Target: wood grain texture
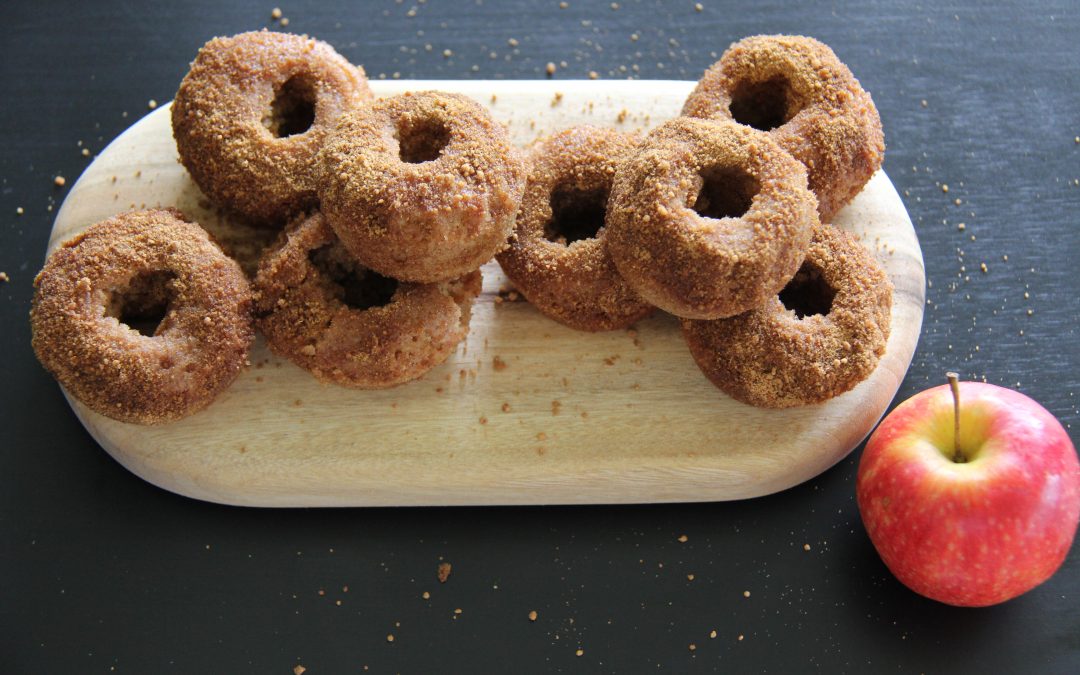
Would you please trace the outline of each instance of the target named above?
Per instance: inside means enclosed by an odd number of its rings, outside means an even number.
[[[223,503],[269,506],[607,503],[705,501],[746,498],[781,490],[811,478],[840,460],[866,436],[890,402],[910,363],[922,322],[925,280],[921,252],[907,213],[887,177],[881,172],[838,218],[837,225],[857,233],[883,264],[896,285],[890,342],[878,369],[856,389],[822,405],[782,411],[756,409],[733,401],[709,384],[692,361],[673,318],[659,315],[640,323],[635,337],[623,331],[597,335],[575,332],[546,319],[525,303],[495,302],[505,281],[494,262],[484,267],[485,287],[474,311],[470,337],[447,362],[415,382],[388,391],[358,392],[320,384],[304,371],[269,354],[260,338],[251,356],[252,366],[208,410],[161,428],[116,423],[70,401],[86,428],[119,462],[148,481],[183,495]],[[166,107],[161,107],[115,140],[83,175],[58,213],[49,249],[98,220],[130,208],[176,205],[201,222],[241,259],[255,254],[246,233],[211,211],[176,159]],[[509,126],[516,143],[523,145],[559,127],[587,123],[646,129],[676,115],[693,82],[401,81],[372,83],[378,95],[428,88],[460,91],[484,103]]]

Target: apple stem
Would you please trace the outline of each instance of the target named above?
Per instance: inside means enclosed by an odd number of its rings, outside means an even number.
[[[954,405],[954,450],[953,461],[957,463],[963,463],[967,461],[960,449],[959,445],[960,423],[960,402],[959,379],[958,373],[950,371],[946,373],[952,394]]]

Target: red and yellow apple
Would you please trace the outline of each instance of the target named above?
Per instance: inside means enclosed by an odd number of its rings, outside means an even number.
[[[1013,390],[983,383],[963,382],[958,385],[959,432],[955,427],[954,397],[949,384],[926,390],[899,405],[872,434],[862,455],[857,478],[857,502],[870,539],[888,568],[903,584],[926,597],[957,606],[984,606],[1003,602],[1028,591],[1052,576],[1063,562],[1072,544],[1080,517],[1080,465],[1073,443],[1057,419],[1035,401]]]

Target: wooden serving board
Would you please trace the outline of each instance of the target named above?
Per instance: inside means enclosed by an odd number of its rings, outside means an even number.
[[[809,479],[841,460],[866,436],[889,405],[910,363],[922,325],[925,279],[920,247],[904,206],[887,177],[879,172],[853,203],[840,214],[837,224],[858,234],[884,265],[895,285],[891,335],[884,358],[870,377],[850,392],[821,405],[781,411],[758,409],[733,401],[710,384],[693,363],[674,318],[662,314],[640,322],[635,331],[589,334],[570,330],[546,318],[525,302],[500,302],[498,291],[507,284],[496,263],[484,266],[484,291],[474,308],[470,336],[448,361],[417,381],[386,391],[355,391],[319,383],[306,372],[269,353],[260,337],[252,351],[251,366],[209,409],[173,424],[151,427],[123,424],[96,414],[69,397],[72,408],[95,439],[122,464],[141,477],[168,490],[199,499],[240,505],[303,506],[625,503],[731,500],[773,493]],[[210,229],[230,252],[251,264],[265,236],[238,228],[211,210],[178,161],[166,106],[140,120],[108,146],[75,184],[57,215],[49,250],[94,222],[132,208],[175,205]],[[524,145],[553,130],[583,123],[646,130],[676,115],[694,83],[667,81],[375,81],[372,88],[382,97],[408,90],[441,89],[469,94],[507,123],[516,143]]]

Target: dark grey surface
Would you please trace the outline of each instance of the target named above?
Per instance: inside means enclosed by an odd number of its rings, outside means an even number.
[[[982,610],[953,609],[921,598],[898,585],[879,561],[860,523],[853,493],[859,451],[821,477],[785,493],[742,503],[628,507],[259,511],[193,502],[146,485],[110,459],[86,434],[30,351],[27,310],[53,216],[65,193],[51,182],[60,173],[72,184],[88,163],[77,142],[96,152],[147,110],[147,100],[168,101],[199,46],[210,37],[266,26],[272,5],[218,8],[215,3],[5,2],[0,72],[0,267],[12,280],[0,286],[0,542],[0,660],[8,672],[287,672],[302,663],[310,672],[396,672],[573,671],[1080,672],[1080,556],[1075,549],[1053,580],[1014,602]],[[324,38],[376,78],[542,78],[545,63],[567,61],[555,78],[620,77],[695,79],[733,39],[761,32],[805,33],[828,42],[871,91],[883,117],[888,147],[886,169],[904,197],[922,243],[930,285],[922,340],[897,402],[940,380],[945,369],[1019,389],[1045,404],[1077,440],[1079,363],[1077,353],[1080,178],[1080,20],[1074,3],[806,3],[794,8],[770,1],[742,8],[726,2],[618,3],[556,2],[287,3],[288,29]],[[445,586],[434,579],[440,556],[454,564]]]

